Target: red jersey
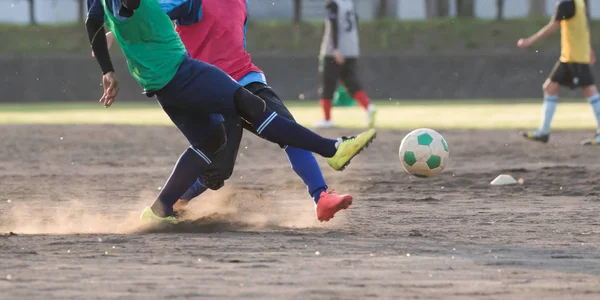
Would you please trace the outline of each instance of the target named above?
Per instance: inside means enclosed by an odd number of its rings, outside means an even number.
[[[250,54],[246,52],[246,39],[245,34],[247,18],[247,0],[203,0],[197,10],[198,21],[190,25],[182,25],[177,21],[176,30],[185,46],[191,57],[214,65],[222,70],[238,81],[251,72],[263,72],[252,63]]]

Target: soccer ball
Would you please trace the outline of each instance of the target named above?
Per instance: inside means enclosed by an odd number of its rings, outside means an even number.
[[[449,150],[448,145],[444,138],[437,132],[431,129],[423,128],[412,131],[406,135],[402,141],[399,150],[399,155],[402,166],[411,175],[424,178],[436,176],[445,168],[449,155]]]

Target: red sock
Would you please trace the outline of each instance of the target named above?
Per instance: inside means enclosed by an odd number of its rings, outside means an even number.
[[[325,119],[327,121],[328,121],[332,118],[331,117],[332,99],[321,99],[320,102],[322,108],[324,113]]]
[[[370,105],[370,100],[368,96],[363,90],[359,90],[352,95],[355,100],[366,110],[367,110],[369,105]]]

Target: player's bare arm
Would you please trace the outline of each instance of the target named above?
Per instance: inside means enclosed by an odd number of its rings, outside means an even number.
[[[114,35],[113,36],[112,32],[107,32],[105,36],[106,36],[107,43],[107,47],[110,49],[115,40]],[[95,54],[92,50],[92,57],[95,57]]]
[[[561,1],[557,6],[555,14],[551,18],[549,23],[541,29],[535,34],[528,38],[523,38],[518,40],[517,46],[521,48],[526,48],[539,41],[544,39],[553,34],[560,29],[560,25],[562,20],[567,20],[573,17],[575,13],[575,5],[573,1]]]
[[[560,21],[553,16],[548,24],[541,29],[533,35],[527,38],[521,38],[516,45],[520,48],[527,48],[533,44],[550,36],[560,29]]]
[[[107,34],[106,32],[107,45],[109,49],[110,49],[115,40],[115,38],[113,34],[111,33],[113,32],[108,32]]]
[[[114,68],[108,51],[110,46],[107,40],[107,34],[104,28],[104,12],[102,4],[97,0],[95,0],[91,3],[86,22],[86,27],[93,54],[100,66],[103,74],[103,80],[102,78],[104,92],[99,102],[104,104],[105,109],[110,107],[114,101],[119,91],[119,85],[114,72]],[[122,0],[122,6],[119,14],[126,16],[130,16],[134,14],[135,9],[139,8],[141,0]]]
[[[101,68],[103,75],[103,84],[104,92],[99,102],[103,103],[105,107],[109,107],[111,105],[119,91],[118,82],[115,77],[114,70],[108,49],[104,26],[104,11],[101,3],[96,0],[91,4],[86,23],[86,27],[90,43],[95,57]]]

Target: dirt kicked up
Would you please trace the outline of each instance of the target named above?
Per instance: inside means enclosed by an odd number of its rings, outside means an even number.
[[[235,173],[223,191],[209,193],[191,203],[184,224],[170,228],[145,228],[136,220],[143,207],[151,203],[187,142],[173,127],[79,126],[0,126],[0,291],[5,299],[175,298],[244,299],[600,299],[600,148],[578,146],[588,132],[557,132],[547,146],[524,141],[513,131],[440,131],[449,142],[451,163],[441,176],[428,180],[412,178],[401,169],[396,151],[405,132],[380,131],[377,141],[343,172],[331,171],[320,158],[329,187],[355,195],[354,205],[326,224],[316,221],[313,204],[280,148],[247,134],[243,141]],[[503,172],[525,180],[523,185],[492,187],[488,182]],[[345,129],[322,132],[329,137],[354,133]]]

